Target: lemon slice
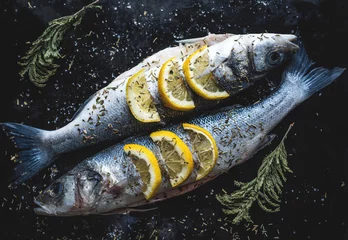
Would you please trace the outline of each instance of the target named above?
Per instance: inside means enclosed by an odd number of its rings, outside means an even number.
[[[163,102],[165,106],[175,110],[186,111],[191,110],[195,107],[194,102],[191,97],[189,91],[186,86],[183,78],[180,74],[179,68],[179,64],[175,57],[173,57],[165,62],[162,66],[159,75],[158,83],[158,87],[159,93]]]
[[[206,130],[198,126],[191,124],[184,123],[183,128],[188,131],[194,151],[198,157],[198,160],[200,164],[196,180],[202,179],[204,177],[213,169],[217,161],[218,155],[218,149],[215,140],[211,134]]]
[[[129,78],[127,82],[126,89],[126,100],[131,112],[136,119],[142,122],[160,122],[160,117],[154,104],[153,99],[148,89],[147,82],[146,83],[145,72],[142,68],[141,70]]]
[[[187,146],[177,135],[172,132],[168,131],[156,131],[158,132],[153,132],[150,136],[154,142],[158,144],[163,159],[168,170],[170,181],[172,187],[176,187],[182,183],[189,177],[193,170],[193,161],[192,154]]]
[[[227,92],[217,86],[216,82],[212,74],[210,73],[206,75],[202,76],[201,75],[204,71],[209,65],[209,58],[207,45],[202,47],[190,55],[185,61],[183,65],[183,69],[186,80],[189,85],[197,94],[206,99],[211,100],[218,100],[227,98],[229,95]]]
[[[151,199],[156,193],[161,183],[162,178],[160,168],[156,158],[154,154],[149,149],[144,146],[136,144],[127,144],[124,146],[124,150],[128,156],[129,156],[136,167],[136,169],[139,173],[141,178],[144,185],[143,192],[144,195],[147,200]]]

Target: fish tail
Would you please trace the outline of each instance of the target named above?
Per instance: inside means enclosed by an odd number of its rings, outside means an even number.
[[[30,178],[37,173],[42,169],[48,165],[53,162],[55,156],[54,152],[51,147],[46,144],[43,138],[46,131],[25,125],[16,123],[0,123],[4,130],[10,138],[15,143],[16,147],[23,150],[18,153],[20,163],[14,170],[14,174],[12,178],[12,184],[18,185]]]
[[[301,45],[299,50],[296,55],[295,54],[291,63],[284,72],[283,79],[284,82],[290,82],[296,84],[302,91],[302,95],[300,100],[303,101],[322,89],[331,83],[342,74],[345,70],[345,68],[339,68],[327,69],[322,67],[318,67],[311,70],[311,68],[315,63],[309,59],[303,45]]]

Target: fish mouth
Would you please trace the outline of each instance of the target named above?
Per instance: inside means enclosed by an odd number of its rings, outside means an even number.
[[[290,44],[289,49],[290,53],[292,53],[292,55],[293,55],[298,52],[298,51],[300,48],[297,44],[290,42],[288,43]]]
[[[299,50],[299,46],[297,45],[298,41],[298,37],[295,35],[289,34],[287,34],[282,37],[285,38],[287,40],[288,44],[288,45],[290,52],[295,53]]]
[[[283,38],[292,43],[296,43],[298,38],[296,35],[290,34],[283,34],[282,37]]]
[[[50,211],[49,210],[49,209],[36,199],[34,197],[34,203],[39,207],[35,208],[34,207],[34,212],[39,215],[51,215]]]

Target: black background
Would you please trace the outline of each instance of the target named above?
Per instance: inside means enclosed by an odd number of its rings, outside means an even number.
[[[16,152],[12,144],[1,131],[0,136],[0,239],[150,239],[259,239],[348,239],[347,198],[348,171],[347,114],[348,73],[346,71],[338,80],[303,103],[283,120],[274,131],[279,136],[271,146],[257,154],[254,158],[192,192],[155,205],[158,209],[150,212],[125,215],[59,218],[36,216],[33,211],[33,198],[41,190],[80,161],[106,146],[102,146],[69,154],[60,158],[53,167],[46,169],[22,186],[13,190],[7,188],[14,164],[9,159]],[[50,1],[31,0],[29,5],[27,0],[0,0],[1,73],[0,98],[0,122],[19,122],[45,129],[54,129],[65,125],[88,96],[112,81],[114,77],[138,63],[144,58],[174,43],[175,39],[204,36],[208,33],[251,33],[260,32],[299,33],[310,57],[320,65],[327,67],[348,67],[347,53],[348,35],[348,2],[344,0],[314,1],[289,0],[207,1],[172,1],[100,1],[104,9],[97,12],[89,11],[80,26],[68,32],[62,44],[61,53],[66,57],[58,62],[61,66],[45,88],[36,88],[26,77],[22,78],[18,75],[20,67],[17,63],[30,46],[25,42],[32,42],[43,32],[50,20],[73,13],[91,1],[84,0]],[[266,214],[255,205],[250,213],[255,224],[243,224],[236,226],[231,224],[232,217],[224,214],[221,206],[215,198],[215,194],[234,191],[233,180],[248,181],[255,176],[263,157],[273,149],[292,121],[295,125],[285,143],[290,155],[289,162],[294,174],[289,176],[284,189],[280,213]],[[262,98],[278,85],[282,70],[273,72],[269,77],[236,97],[236,103],[247,105]]]

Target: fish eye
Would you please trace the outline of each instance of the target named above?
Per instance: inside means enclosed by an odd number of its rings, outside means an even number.
[[[276,51],[272,51],[268,53],[267,56],[266,61],[267,59],[268,64],[272,65],[276,65],[282,62],[283,60],[283,55]]]
[[[63,190],[63,185],[61,183],[57,182],[57,183],[52,184],[48,191],[51,197],[56,198],[60,196],[62,194]]]

